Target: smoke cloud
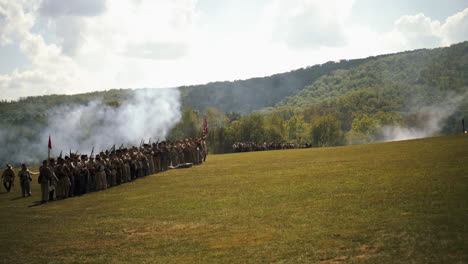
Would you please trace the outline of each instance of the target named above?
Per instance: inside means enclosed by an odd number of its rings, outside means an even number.
[[[466,98],[468,98],[468,92],[463,95],[455,95],[453,94],[448,96],[439,103],[431,106],[422,106],[416,107],[411,111],[413,115],[416,115],[419,121],[418,124],[412,124],[412,126],[386,126],[381,128],[383,137],[382,141],[392,141],[405,140],[429,137],[438,135],[442,129],[445,121],[457,111]]]
[[[0,142],[0,144],[15,144],[14,152],[7,154],[0,150],[1,157],[9,162],[17,165],[23,162],[28,162],[35,164],[46,158],[48,139],[51,135],[53,151],[51,155],[58,156],[63,150],[63,156],[68,155],[70,151],[89,155],[93,147],[95,155],[102,150],[110,149],[115,144],[117,149],[121,146],[139,145],[142,139],[147,143],[151,137],[153,143],[158,139],[162,140],[166,137],[170,130],[181,119],[180,104],[180,92],[176,89],[141,89],[136,91],[119,104],[111,104],[101,101],[93,101],[85,105],[71,107],[67,106],[57,107],[48,111],[48,124],[46,128],[41,128],[36,137],[31,139],[21,138],[17,139],[12,142]],[[1,141],[8,140],[7,134],[12,138],[12,133],[7,129],[0,129]]]

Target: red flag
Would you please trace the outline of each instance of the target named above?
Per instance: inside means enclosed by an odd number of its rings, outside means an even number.
[[[48,147],[48,155],[47,160],[49,160],[52,147],[51,138],[50,134],[49,136]]]

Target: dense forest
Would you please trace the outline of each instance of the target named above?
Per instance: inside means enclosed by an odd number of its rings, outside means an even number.
[[[326,63],[271,76],[231,82],[216,82],[203,85],[179,87],[181,106],[181,120],[168,132],[167,139],[175,139],[200,135],[202,119],[206,117],[209,123],[208,145],[212,153],[232,152],[232,143],[240,141],[309,143],[315,146],[332,146],[427,136],[462,133],[461,120],[466,119],[468,110],[468,41],[445,48],[426,49],[352,60]],[[125,89],[73,95],[55,95],[21,98],[16,101],[0,101],[0,138],[4,146],[0,152],[0,162],[11,162],[11,153],[21,151],[22,146],[38,140],[39,131],[47,129],[52,111],[59,109],[69,109],[98,102],[98,107],[105,109],[116,109],[134,97],[136,90]]]

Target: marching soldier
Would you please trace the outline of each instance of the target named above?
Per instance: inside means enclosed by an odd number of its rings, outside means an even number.
[[[53,174],[53,177],[49,177],[49,201],[53,201],[55,199],[54,196],[59,180],[58,179],[56,176],[55,171],[55,159],[50,157],[48,166],[49,170],[51,170]]]
[[[54,180],[58,181],[54,173],[50,168],[46,159],[45,161],[44,159],[43,164],[40,168],[39,176],[38,178],[38,182],[41,186],[41,203],[45,203],[49,200],[50,196],[49,191],[50,184],[49,183]]]
[[[2,175],[3,183],[4,186],[8,193],[9,191],[10,193],[11,188],[14,184],[15,173],[13,170],[11,165],[9,163]]]
[[[22,168],[19,172],[18,174],[23,197],[30,196],[31,196],[30,182],[32,181],[32,172],[28,170],[25,164],[22,164]]]

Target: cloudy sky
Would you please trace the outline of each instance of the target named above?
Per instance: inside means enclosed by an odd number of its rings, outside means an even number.
[[[9,100],[28,96],[50,94],[70,94],[115,88],[172,87],[216,81],[243,79],[274,74],[333,60],[357,58],[412,49],[440,47],[468,40],[468,2],[464,0],[286,0],[41,0],[0,0],[0,99]]]

